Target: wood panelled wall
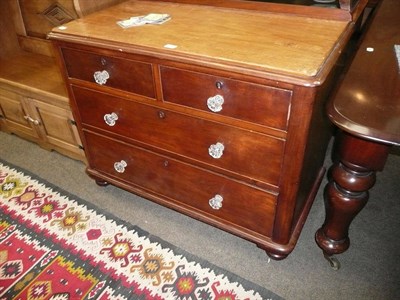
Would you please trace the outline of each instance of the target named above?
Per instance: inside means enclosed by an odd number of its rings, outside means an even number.
[[[127,0],[98,0],[94,1],[82,0],[0,0],[0,29],[1,35],[0,39],[2,47],[0,47],[0,58],[17,51],[22,50],[49,56],[53,56],[52,49],[46,38],[47,33],[53,28],[61,24],[65,19],[65,22],[91,13],[97,10],[102,9]]]
[[[98,0],[94,1],[80,0],[73,0],[76,11],[79,17],[81,17],[89,14],[95,11],[97,11],[116,4],[126,1],[127,0]]]
[[[41,1],[35,0],[36,1],[28,0],[19,0],[19,5],[21,12],[24,24],[25,30],[27,35],[32,37],[45,38],[48,32],[54,27],[58,25],[58,24],[51,22],[45,15],[46,10],[52,7],[56,4],[60,6],[71,19],[79,18],[75,10],[72,0],[39,0]],[[95,2],[93,1],[86,1],[89,2]]]
[[[16,31],[12,17],[12,12],[9,5],[8,1],[1,1],[0,2],[0,58],[5,57],[17,51],[19,51],[19,47],[17,37],[14,32]]]

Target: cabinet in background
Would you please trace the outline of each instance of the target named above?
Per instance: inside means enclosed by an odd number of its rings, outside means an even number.
[[[0,126],[2,130],[8,133],[12,133],[36,143],[42,147],[49,150],[55,150],[70,157],[81,160],[84,157],[83,148],[80,144],[80,139],[68,103],[55,103],[54,98],[47,102],[38,99],[32,98],[27,95],[22,94],[2,88],[0,91]]]
[[[53,0],[44,1],[38,0],[23,1],[9,0],[1,0],[0,6],[0,130],[17,135],[21,137],[37,143],[42,147],[49,150],[55,150],[70,157],[80,160],[85,161],[85,157],[71,112],[68,96],[59,70],[54,59],[54,54],[50,43],[46,38],[47,33],[54,27],[124,0],[101,0],[97,1],[61,0],[57,1]]]

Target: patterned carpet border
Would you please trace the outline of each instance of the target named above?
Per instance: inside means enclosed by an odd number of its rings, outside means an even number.
[[[89,202],[69,193],[28,171],[0,159],[0,299],[114,299],[118,300],[133,299],[225,299],[282,299],[276,294],[189,253],[105,211]]]

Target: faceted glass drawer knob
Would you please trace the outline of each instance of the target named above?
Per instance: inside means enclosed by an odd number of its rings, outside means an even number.
[[[116,162],[114,163],[114,167],[115,171],[117,171],[119,173],[124,173],[125,171],[125,167],[126,169],[127,165],[126,161],[122,160],[120,162]]]
[[[216,210],[220,210],[218,209],[222,208],[223,197],[221,195],[217,194],[214,197],[209,200],[209,203],[210,207]]]
[[[104,115],[104,119],[105,123],[109,126],[113,126],[115,125],[117,120],[118,120],[118,115],[116,113],[112,112],[113,113],[107,114]]]
[[[207,107],[208,107],[210,111],[215,112],[219,112],[222,110],[222,106],[224,102],[224,97],[220,95],[216,95],[207,99]]]
[[[209,155],[214,158],[217,159],[221,158],[223,154],[224,149],[224,145],[222,143],[218,142],[217,143],[210,146],[208,150],[209,151]]]
[[[95,82],[100,85],[104,85],[110,77],[109,73],[105,70],[101,71],[97,71],[93,74]]]

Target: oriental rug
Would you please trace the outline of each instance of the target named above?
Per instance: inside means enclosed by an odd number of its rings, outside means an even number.
[[[133,299],[216,299],[220,300],[241,299],[282,299],[274,293],[190,254],[151,234],[114,216],[30,173],[6,162],[0,161],[0,299],[42,300],[114,299],[118,300]]]

